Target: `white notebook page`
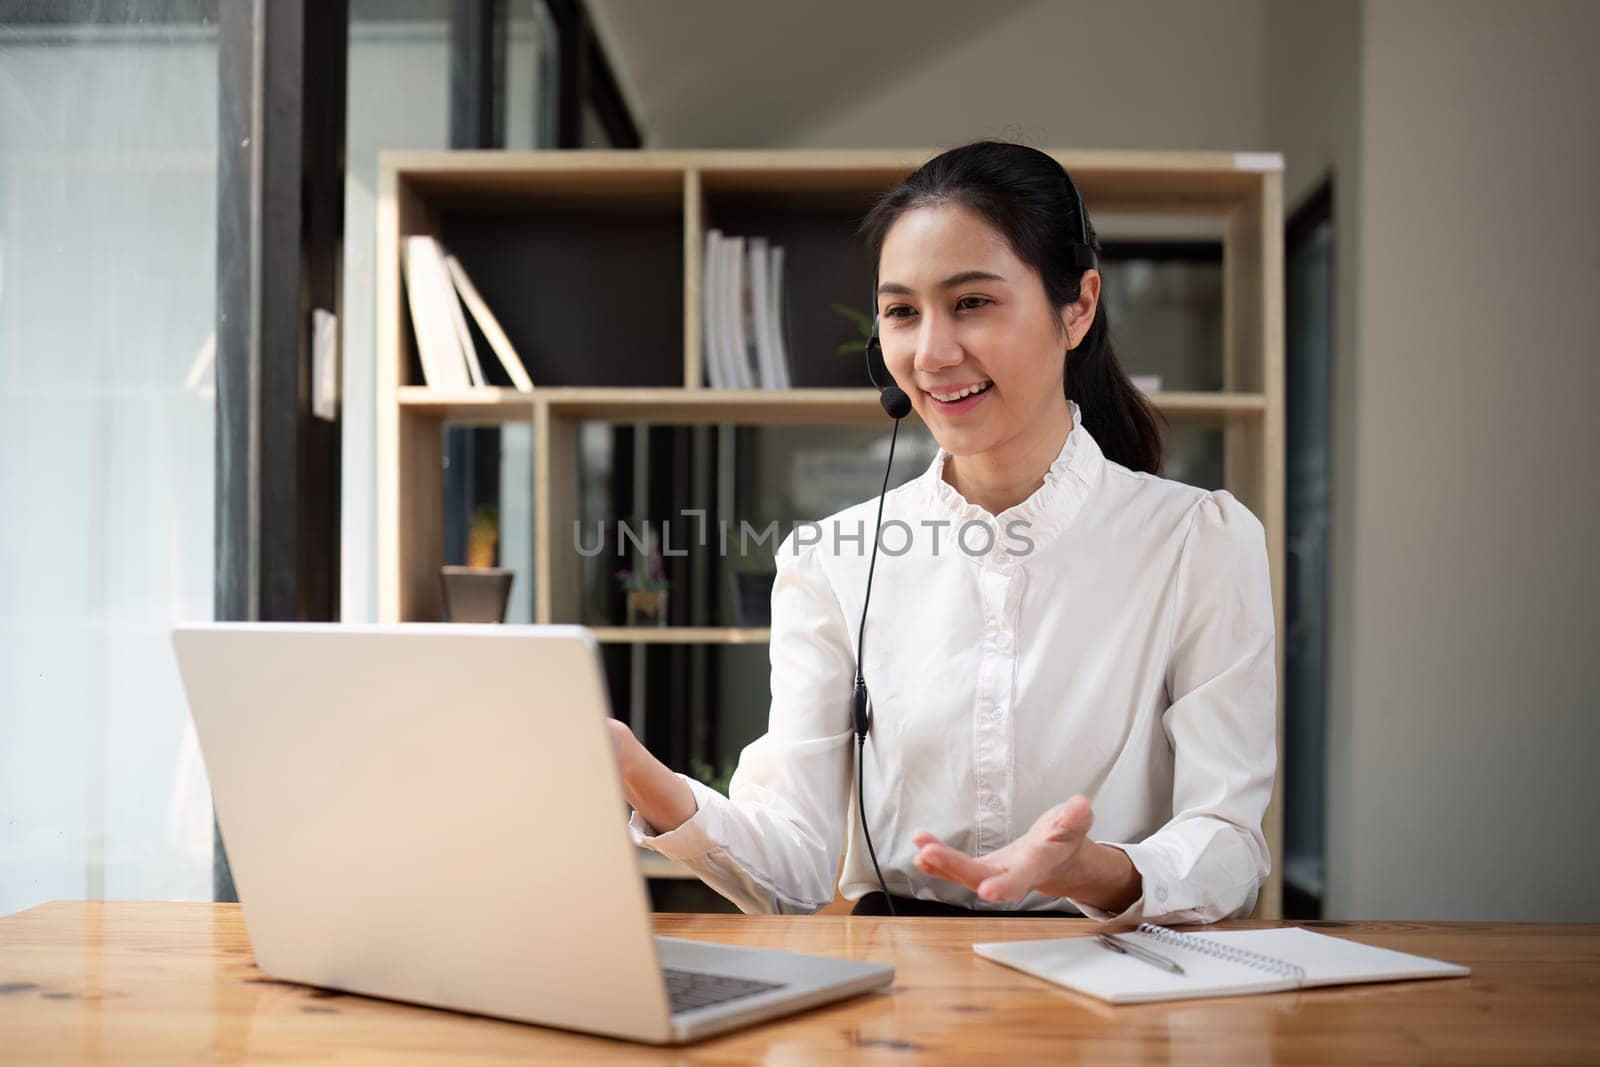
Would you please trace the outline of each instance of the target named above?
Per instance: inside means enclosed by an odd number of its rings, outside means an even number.
[[[1466,966],[1363,944],[1295,927],[1290,928],[1204,933],[1192,935],[1297,964],[1305,971],[1304,987],[1431,977],[1463,976],[1471,972]]]
[[[1179,963],[1187,973],[1178,976],[1131,955],[1119,954],[1099,944],[1093,935],[1037,941],[1004,942],[974,945],[974,951],[980,956],[1115,1004],[1256,993],[1295,988],[1292,980],[1238,963],[1163,946],[1141,937],[1137,939]]]
[[[1266,956],[1303,968],[1304,982],[1245,963],[1212,956],[1197,948],[1135,932],[1119,934],[1169,958],[1184,968],[1184,975],[1173,974],[1133,956],[1117,954],[1098,943],[1093,935],[1044,940],[974,944],[976,954],[1114,1004],[1260,993],[1310,986],[1467,975],[1470,969],[1455,964],[1366,945],[1297,928],[1263,930],[1185,933],[1181,936]]]

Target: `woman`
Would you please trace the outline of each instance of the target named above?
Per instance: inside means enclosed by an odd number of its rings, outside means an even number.
[[[1022,146],[983,142],[944,152],[888,193],[862,224],[875,258],[883,361],[941,447],[926,473],[887,494],[862,658],[874,705],[871,739],[864,756],[867,828],[897,914],[1023,911],[1164,922],[1208,922],[1250,911],[1271,862],[1260,827],[1275,772],[1275,630],[1263,526],[1233,496],[1159,478],[1161,444],[1153,413],[1116,362],[1093,259],[1078,248],[1096,242],[1065,171],[1048,155]],[[636,841],[680,861],[747,912],[809,912],[831,901],[842,846],[841,892],[864,912],[886,907],[855,809],[850,699],[877,497],[784,540],[772,598],[770,731],[744,749],[727,798],[657,762],[620,723],[612,724]]]

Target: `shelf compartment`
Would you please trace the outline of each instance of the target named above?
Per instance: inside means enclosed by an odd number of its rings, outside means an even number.
[[[680,203],[663,210],[576,210],[540,201],[497,213],[472,210],[439,213],[438,235],[444,247],[457,256],[510,339],[534,384],[567,387],[681,386],[681,360],[663,357],[663,339],[678,340],[684,332],[683,222]],[[493,353],[479,345],[486,371],[496,371]]]
[[[770,639],[770,629],[736,627],[634,626],[598,627],[589,627],[600,643],[675,644],[766,644]]]
[[[1262,173],[1281,170],[1282,158],[1272,154],[1193,151],[1189,152],[1088,150],[1050,152],[1072,175],[1092,213],[1168,213],[1226,215],[1248,200],[1260,183]],[[744,152],[734,151],[685,153],[685,165],[699,165],[707,194],[726,192],[766,193],[810,206],[838,206],[875,196],[937,154],[937,149],[915,150],[804,150]]]
[[[402,174],[413,193],[449,210],[506,211],[534,202],[552,207],[614,211],[676,211],[681,201],[685,166],[658,153],[646,154],[622,151],[538,151],[468,150],[434,151],[387,150],[380,152],[379,167]]]
[[[406,386],[398,390],[400,406],[410,415],[438,418],[452,423],[493,425],[532,420],[535,394],[519,392],[515,389],[492,387],[452,390],[436,389],[423,386]]]
[[[711,424],[840,423],[873,423],[885,420],[875,389],[728,390],[657,388],[537,388],[530,394],[500,387],[449,391],[413,386],[398,389],[399,404],[408,414],[432,416],[455,422],[503,423],[529,420],[537,407],[544,407],[552,418],[620,423],[647,422],[681,425]],[[1156,408],[1171,418],[1233,418],[1261,416],[1268,405],[1264,394],[1233,392],[1161,392],[1149,396]]]
[[[647,879],[695,880],[699,877],[683,865],[659,853],[639,847],[636,851],[641,873]]]

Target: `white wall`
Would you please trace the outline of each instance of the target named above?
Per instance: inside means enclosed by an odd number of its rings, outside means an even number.
[[[1600,668],[1593,611],[1600,598],[1600,487],[1595,402],[1600,395],[1600,69],[1591,52],[1600,35],[1600,4],[1461,2],[1365,3],[1363,22],[1359,331],[1352,403],[1354,484],[1335,523],[1344,565],[1333,578],[1343,593],[1344,691],[1335,709],[1349,731],[1348,747],[1329,775],[1344,786],[1330,863],[1329,913],[1355,917],[1592,920],[1597,882],[1595,759],[1600,750]]]
[[[1172,148],[1246,150],[1267,148],[1264,35],[1266,26],[1265,0],[1217,0],[1203,4],[1158,0],[1128,0],[1115,4],[1051,0],[1004,17],[869,97],[809,128],[782,134],[782,146],[809,147],[949,146],[980,137],[1002,137],[1046,148]],[[892,34],[880,47],[895,49]]]

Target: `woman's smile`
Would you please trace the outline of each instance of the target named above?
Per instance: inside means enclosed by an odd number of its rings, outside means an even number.
[[[966,413],[981,404],[991,391],[994,383],[986,379],[981,381],[961,386],[943,387],[924,391],[926,396],[933,402],[936,410],[945,415],[954,415]]]

